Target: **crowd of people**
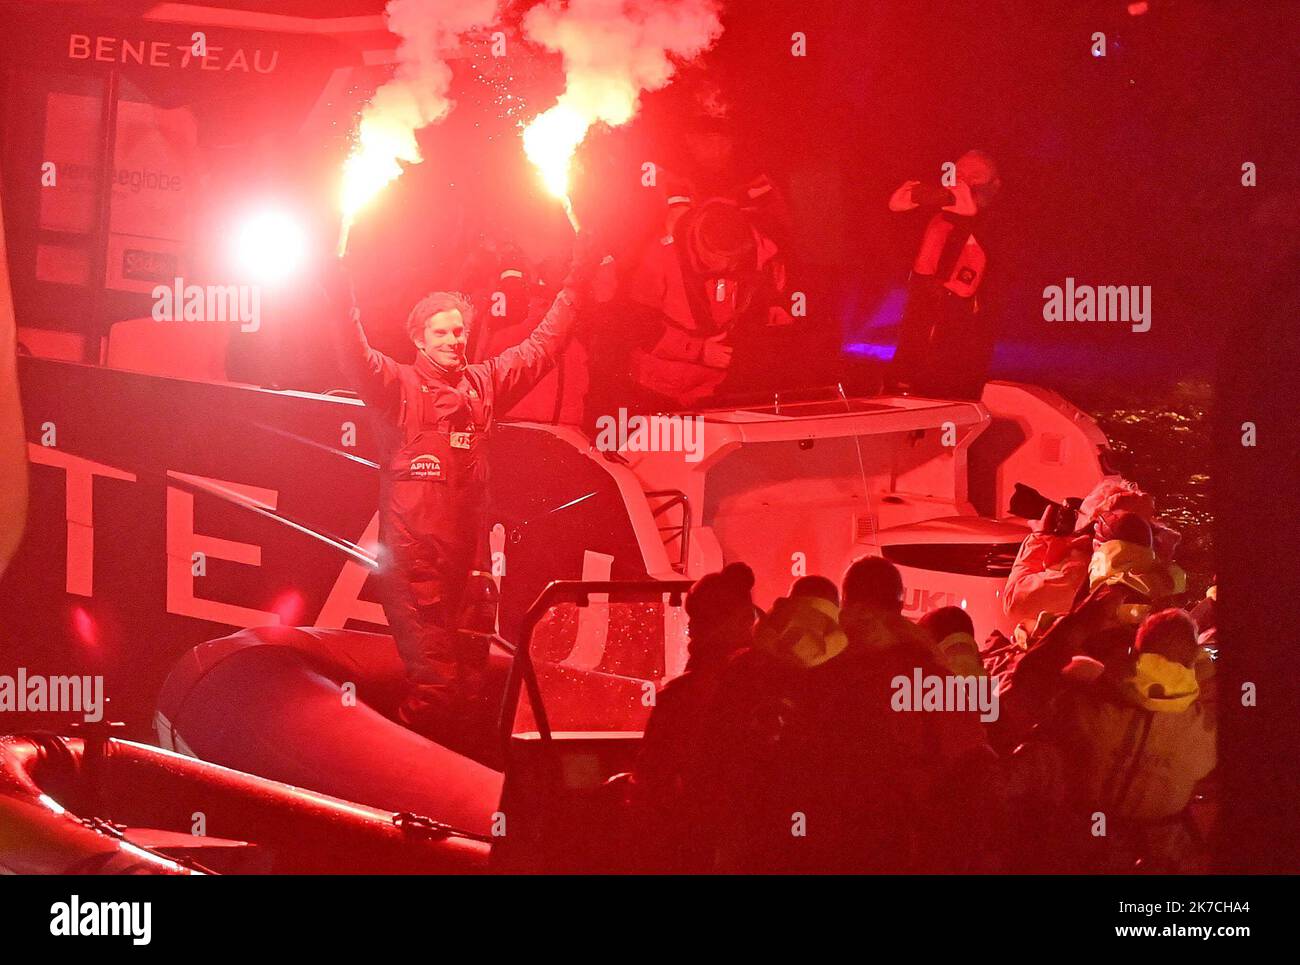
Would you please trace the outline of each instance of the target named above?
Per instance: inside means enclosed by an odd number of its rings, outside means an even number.
[[[1182,608],[1186,578],[1172,559],[1178,536],[1156,519],[1151,498],[1129,482],[1107,480],[1077,506],[1050,505],[1018,554],[1002,597],[1015,627],[1010,636],[995,631],[978,645],[971,619],[960,607],[942,607],[913,622],[902,615],[903,581],[887,560],[870,556],[852,564],[839,586],[824,576],[803,576],[764,614],[753,606],[753,572],[741,562],[699,579],[686,598],[690,643],[686,671],[659,691],[625,801],[639,844],[635,861],[640,870],[702,872],[1051,872],[1194,871],[1205,863],[1203,815],[1193,804],[1216,764],[1213,591],[1191,611]],[[898,679],[988,677],[996,708],[899,706]]]

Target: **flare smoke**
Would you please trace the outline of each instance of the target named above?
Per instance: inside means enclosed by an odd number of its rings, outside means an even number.
[[[524,148],[530,160],[537,166],[547,187],[558,196],[567,196],[568,167],[574,152],[594,123],[620,126],[634,117],[641,93],[666,87],[680,63],[693,59],[709,49],[722,32],[717,0],[546,0],[526,13],[522,27],[527,38],[562,55],[567,84],[556,105],[535,119],[524,132]]]
[[[399,161],[412,164],[422,161],[415,134],[419,129],[445,118],[454,104],[448,95],[453,74],[443,55],[456,47],[465,33],[494,23],[499,0],[389,0],[385,11],[389,29],[402,39],[396,51],[399,63],[393,77],[378,89],[362,113],[355,150],[346,163],[342,201],[345,233],[353,215],[375,193],[402,173]]]

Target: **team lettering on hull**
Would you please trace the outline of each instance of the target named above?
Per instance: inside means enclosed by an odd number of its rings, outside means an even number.
[[[177,485],[166,486],[166,609],[169,613],[236,627],[276,625],[283,622],[278,613],[197,596],[192,562],[195,554],[252,566],[261,566],[261,546],[194,531],[194,493]],[[136,474],[55,448],[28,443],[29,460],[34,464],[60,469],[64,472],[67,528],[65,592],[86,597],[94,596],[94,483],[96,476],[128,484],[137,483]],[[359,598],[370,572],[362,563],[346,559],[313,626],[321,628],[341,628],[351,619],[387,627],[381,605]],[[181,481],[190,480],[231,494],[262,509],[274,511],[280,494],[276,490],[168,470],[168,477]],[[378,516],[376,512],[358,541],[361,546],[378,545]]]

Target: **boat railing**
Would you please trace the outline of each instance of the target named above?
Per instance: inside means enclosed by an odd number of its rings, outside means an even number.
[[[535,631],[545,616],[557,606],[568,603],[581,608],[593,605],[593,597],[601,597],[599,602],[611,604],[642,603],[665,603],[670,607],[680,607],[693,580],[645,580],[619,581],[554,581],[546,586],[523,617],[517,646],[505,689],[499,718],[501,739],[504,747],[508,746],[515,721],[521,692],[527,694],[540,740],[548,744],[552,739],[551,723],[543,698],[533,657],[533,639]]]

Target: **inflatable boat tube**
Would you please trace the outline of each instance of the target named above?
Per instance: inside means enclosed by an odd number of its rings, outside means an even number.
[[[35,777],[46,758],[44,740],[8,735],[0,738],[0,872],[11,874],[186,874],[191,872],[180,864],[90,826],[44,791]],[[65,758],[74,753],[59,744]]]
[[[500,801],[503,774],[412,732],[385,715],[394,712],[405,686],[403,668],[390,636],[356,631],[282,627],[249,629],[197,646],[172,669],[158,699],[155,723],[160,746],[198,759],[391,812],[411,812],[472,834],[487,836]],[[494,653],[490,678],[503,687],[509,657]]]
[[[18,734],[0,738],[0,871],[24,874],[184,874],[207,869],[267,873],[413,873],[486,871],[490,849],[488,843],[410,815],[370,808],[129,741]]]

